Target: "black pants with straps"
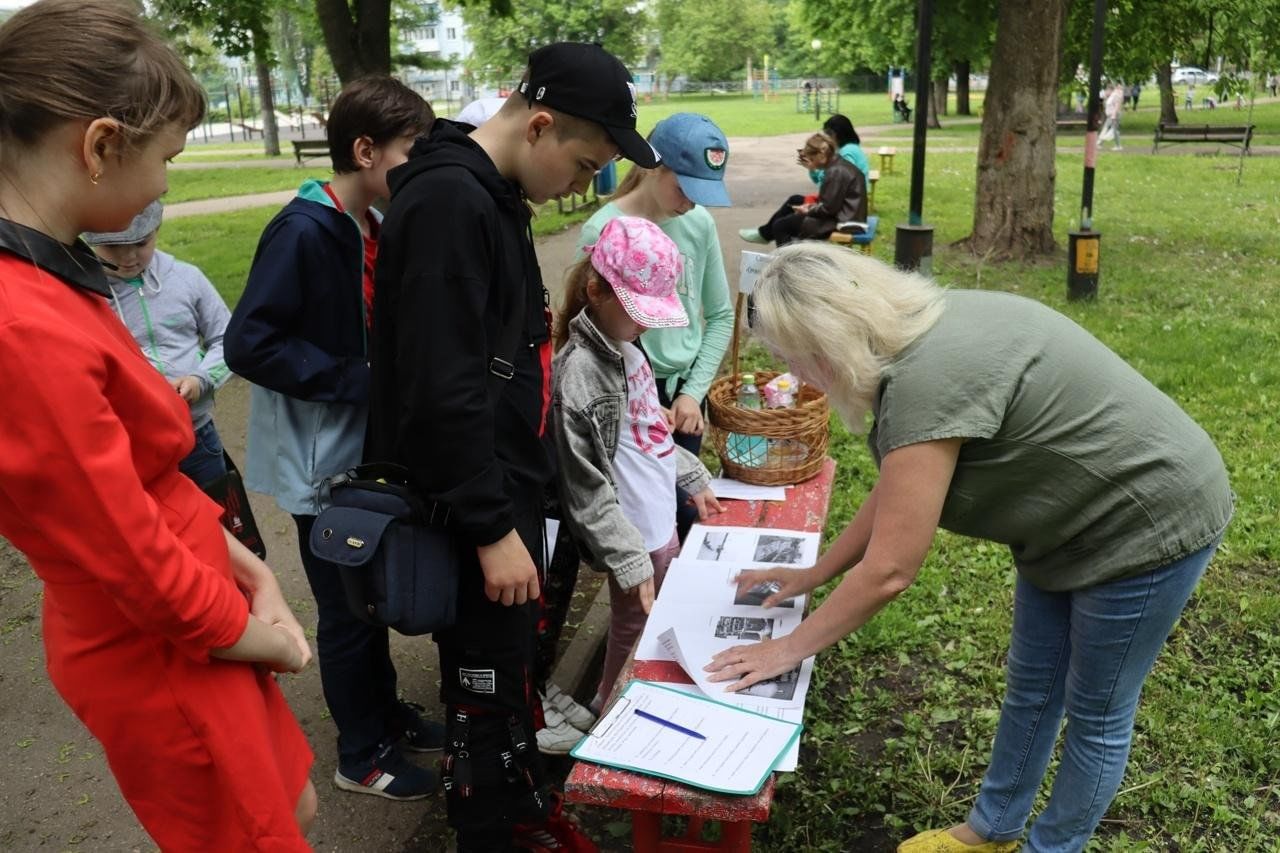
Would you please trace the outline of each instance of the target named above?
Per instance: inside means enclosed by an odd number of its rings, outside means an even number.
[[[537,602],[506,606],[485,596],[483,574],[478,560],[464,567],[459,592],[458,619],[454,627],[434,634],[439,654],[442,700],[446,709],[446,743],[443,773],[449,824],[455,829],[459,853],[510,850],[514,823],[544,821],[551,801],[535,738],[532,703],[538,699],[533,684],[534,643],[537,614]],[[517,503],[517,531],[542,575],[545,564],[541,495]]]

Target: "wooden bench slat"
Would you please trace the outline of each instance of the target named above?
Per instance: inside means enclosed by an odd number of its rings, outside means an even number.
[[[1154,154],[1161,143],[1170,144],[1197,142],[1230,144],[1240,146],[1247,152],[1250,148],[1252,135],[1257,125],[1238,126],[1205,124],[1201,125],[1170,125],[1160,122],[1156,126],[1152,150]]]

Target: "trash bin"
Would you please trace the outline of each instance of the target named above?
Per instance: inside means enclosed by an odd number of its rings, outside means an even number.
[[[616,190],[617,181],[616,162],[611,160],[605,166],[594,178],[596,196],[603,196],[612,194]]]

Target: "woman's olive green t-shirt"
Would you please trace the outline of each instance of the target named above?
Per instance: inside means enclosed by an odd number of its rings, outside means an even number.
[[[945,292],[945,310],[935,325],[885,367],[873,406],[875,421],[868,442],[877,466],[888,452],[906,445],[944,438],[965,438],[939,521],[943,529],[1004,544],[1011,549],[1018,572],[1037,587],[1052,591],[1073,590],[1151,570],[1200,550],[1215,541],[1231,518],[1233,499],[1222,458],[1208,435],[1171,399],[1075,322],[1033,300],[1006,293],[956,290]]]

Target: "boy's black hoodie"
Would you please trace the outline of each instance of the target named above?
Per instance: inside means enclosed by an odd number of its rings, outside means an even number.
[[[428,137],[416,141],[408,162],[390,172],[391,206],[382,226],[375,290],[375,316],[371,347],[372,381],[366,460],[405,464],[421,491],[452,507],[451,525],[475,545],[491,544],[516,527],[516,517],[541,508],[542,489],[555,475],[543,441],[549,366],[549,342],[544,291],[530,232],[530,212],[519,187],[499,174],[489,156],[454,123],[438,119]],[[504,371],[495,358],[514,363],[515,373],[508,381],[496,380],[490,370]]]

